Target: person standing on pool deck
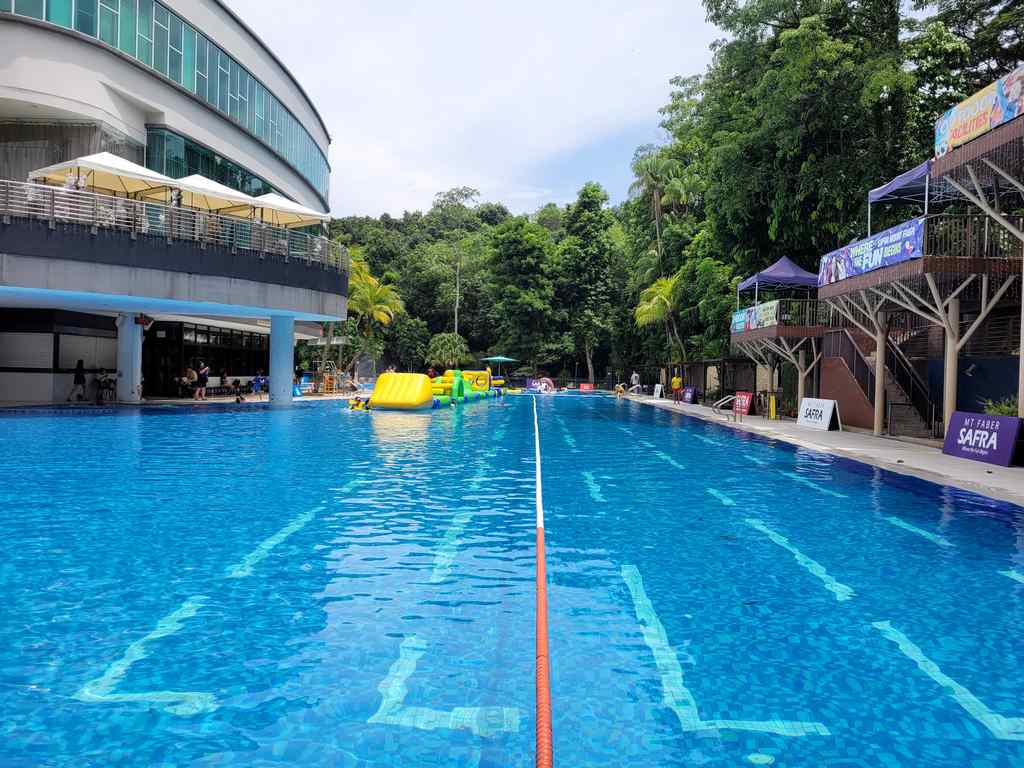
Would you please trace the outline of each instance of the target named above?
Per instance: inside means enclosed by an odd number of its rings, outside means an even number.
[[[682,379],[677,372],[671,380],[671,384],[673,395],[673,399],[674,403],[681,403],[682,387]]]
[[[86,377],[83,360],[79,359],[76,364],[73,375],[73,387],[67,398],[68,403],[74,398],[80,401],[84,400],[86,393],[85,389],[86,385]]]
[[[199,362],[199,368],[197,372],[198,379],[194,397],[195,400],[206,400],[206,390],[210,369],[201,359]]]
[[[631,375],[630,380],[630,392],[639,392],[640,384],[640,375],[634,370]]]

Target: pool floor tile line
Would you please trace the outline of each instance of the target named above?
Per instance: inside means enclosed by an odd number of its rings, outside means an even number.
[[[720,447],[724,445],[721,441],[703,436],[698,434],[692,434],[691,432],[690,437],[710,445],[718,446]]]
[[[680,470],[684,470],[687,468],[667,454],[661,451],[654,451],[654,455],[666,462],[675,468]]]
[[[497,706],[481,707],[456,707],[449,711],[415,706],[406,706],[404,702],[409,692],[407,682],[415,671],[419,660],[426,653],[427,643],[417,635],[411,635],[402,640],[399,650],[399,657],[391,666],[388,673],[378,687],[382,700],[379,709],[366,721],[371,724],[384,724],[429,731],[438,729],[467,730],[479,737],[486,738],[505,733],[515,733],[519,731],[520,720],[518,708]]]
[[[120,659],[110,664],[101,676],[85,683],[79,691],[74,694],[74,698],[85,703],[146,703],[159,705],[171,714],[186,716],[212,711],[218,707],[213,694],[201,692],[157,691],[134,693],[114,693],[114,689],[123,679],[132,665],[149,656],[148,645],[152,642],[176,633],[184,627],[184,622],[193,617],[205,603],[207,596],[195,595],[185,600],[177,609],[161,619],[152,631],[129,645]]]
[[[892,516],[882,516],[885,521],[895,526],[919,536],[937,545],[949,548],[956,546],[942,535],[932,533],[906,522],[898,517]]]
[[[706,492],[725,506],[735,506],[735,501],[725,494],[713,488],[705,488]]]
[[[833,593],[837,601],[843,602],[848,600],[855,595],[854,589],[838,581],[828,573],[824,566],[806,555],[791,543],[788,538],[767,526],[762,520],[754,518],[746,518],[744,523],[767,536],[772,542],[791,553],[799,565],[821,580],[827,590]]]
[[[799,483],[826,495],[842,499],[848,499],[847,495],[824,487],[818,483],[807,478],[795,472],[783,472],[782,474],[794,480]]]
[[[1006,717],[995,713],[990,709],[968,689],[942,672],[941,668],[904,634],[893,626],[889,621],[881,621],[871,624],[887,639],[894,643],[905,656],[915,662],[918,668],[939,685],[947,690],[960,707],[990,731],[996,739],[1020,741],[1024,740],[1024,717]]]
[[[142,703],[159,705],[170,714],[188,716],[212,711],[218,707],[214,694],[204,692],[153,691],[132,693],[115,693],[114,689],[122,680],[132,665],[149,656],[147,644],[180,631],[187,620],[195,616],[207,599],[205,595],[193,595],[185,600],[179,607],[161,619],[150,633],[129,645],[120,659],[110,664],[101,676],[85,683],[74,696],[78,700],[89,703]],[[234,565],[225,569],[224,578],[242,578],[252,575],[254,567],[268,556],[274,549],[307,524],[326,508],[318,506],[300,514],[276,533],[266,539]],[[340,490],[347,493],[362,481],[357,479],[349,482]]]
[[[1012,569],[1008,570],[1003,570],[999,571],[1000,574],[1016,581],[1020,583],[1024,584],[1024,574],[1019,571]]]
[[[606,499],[603,494],[600,486],[593,472],[583,470],[582,475],[592,500],[597,503],[606,503]]]
[[[643,639],[653,655],[661,679],[662,703],[675,714],[684,732],[727,730],[766,733],[790,737],[800,737],[810,735],[830,736],[830,732],[825,725],[815,722],[773,720],[761,721],[735,720],[725,719],[701,720],[697,703],[691,691],[685,686],[683,672],[676,653],[669,641],[665,628],[657,614],[645,590],[641,574],[635,566],[628,564],[621,566],[621,575],[630,593]]]

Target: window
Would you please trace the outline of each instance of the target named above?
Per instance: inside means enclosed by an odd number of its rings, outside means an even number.
[[[99,37],[101,41],[111,46],[117,48],[118,41],[119,0],[100,0],[99,5]]]
[[[177,16],[173,15],[169,15],[169,47],[168,76],[177,83],[182,84],[183,40],[183,24]]]
[[[122,52],[135,58],[137,49],[137,27],[136,0],[121,0],[120,9],[119,41],[118,46]]]
[[[96,15],[97,13],[97,0],[77,0],[75,7],[76,11],[75,18],[75,29],[84,34],[95,37],[97,33]]]
[[[148,66],[153,66],[153,0],[138,0],[138,59]]]
[[[196,69],[196,75],[195,92],[198,97],[204,100],[208,100],[208,66],[207,62],[208,52],[208,43],[205,37],[197,33],[195,45]]]
[[[196,89],[196,31],[187,25],[185,25],[183,31],[182,56],[183,77],[182,84],[185,88],[194,93]]]
[[[153,60],[153,68],[164,75],[168,75],[169,31],[169,18],[168,11],[158,3],[154,5]]]
[[[46,15],[47,20],[53,23],[66,28],[72,28],[73,24],[73,15],[72,0],[50,0],[47,2]]]
[[[14,9],[17,14],[41,20],[44,18],[43,11],[43,0],[15,0]]]

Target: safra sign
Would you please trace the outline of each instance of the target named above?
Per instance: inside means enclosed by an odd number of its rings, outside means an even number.
[[[996,416],[956,411],[953,415],[946,434],[943,451],[946,454],[1002,466],[1009,466],[1013,463],[1014,453],[1021,426],[1021,419],[1016,417]]]
[[[842,429],[838,413],[837,401],[814,398],[804,398],[801,402],[798,417],[798,425],[826,431],[837,429]]]

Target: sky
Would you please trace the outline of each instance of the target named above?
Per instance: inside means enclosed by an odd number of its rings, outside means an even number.
[[[515,213],[532,212],[547,202],[568,203],[586,181],[600,181],[615,203],[625,198],[631,178],[629,165],[637,145],[666,142],[657,111],[668,102],[671,76],[701,74],[710,62],[709,44],[723,35],[706,21],[699,0],[545,0],[519,0],[515,3],[394,0],[228,0],[231,5],[288,66],[312,98],[331,132],[331,208],[334,216],[400,214],[407,210],[426,210],[437,192],[464,185],[480,190],[482,200],[502,202]]]

